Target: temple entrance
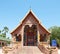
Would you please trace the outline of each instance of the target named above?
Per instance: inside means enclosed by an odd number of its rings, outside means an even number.
[[[29,25],[26,25],[24,29],[24,44],[23,42],[24,46],[36,46],[37,44],[37,29],[36,25],[32,25],[32,27],[29,27]]]

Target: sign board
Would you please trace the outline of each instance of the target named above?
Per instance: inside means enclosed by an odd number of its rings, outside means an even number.
[[[57,41],[56,40],[52,40],[52,46],[57,46]]]

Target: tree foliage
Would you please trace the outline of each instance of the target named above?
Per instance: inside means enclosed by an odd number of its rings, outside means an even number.
[[[1,31],[0,29],[0,33],[1,35]]]
[[[58,45],[60,45],[60,27],[54,26],[52,27],[50,27],[49,30],[51,32],[50,39],[51,40],[55,39],[56,40]]]
[[[0,29],[0,36],[6,37],[6,32],[7,34],[9,30],[8,27],[5,26],[1,31]]]
[[[7,40],[7,43],[10,44],[10,41],[9,40],[10,40],[9,37],[6,38],[7,35],[6,35],[8,32],[9,31],[8,27],[5,26],[2,30],[0,30],[0,36],[6,39],[5,41]],[[8,39],[8,40],[7,39]]]

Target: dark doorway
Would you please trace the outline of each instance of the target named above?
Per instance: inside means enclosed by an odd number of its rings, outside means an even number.
[[[24,46],[36,46],[37,44],[37,29],[36,25],[32,25],[32,27],[29,27],[29,25],[26,25],[24,29],[24,44],[23,42]]]

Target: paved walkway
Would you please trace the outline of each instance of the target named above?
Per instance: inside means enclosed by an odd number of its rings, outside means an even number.
[[[24,47],[20,47],[17,49],[15,49],[11,52],[7,54],[13,54],[11,53],[16,54],[43,54],[39,49],[37,46],[25,46]]]
[[[39,49],[37,46],[25,46],[21,49],[20,50],[20,54],[43,54]]]
[[[34,46],[25,46],[23,47],[19,47],[18,49],[14,49],[14,50],[9,52],[8,54],[43,54],[39,49],[38,47]],[[0,54],[4,54],[2,52],[2,48],[0,48]],[[60,48],[58,51],[58,54],[60,54]]]

